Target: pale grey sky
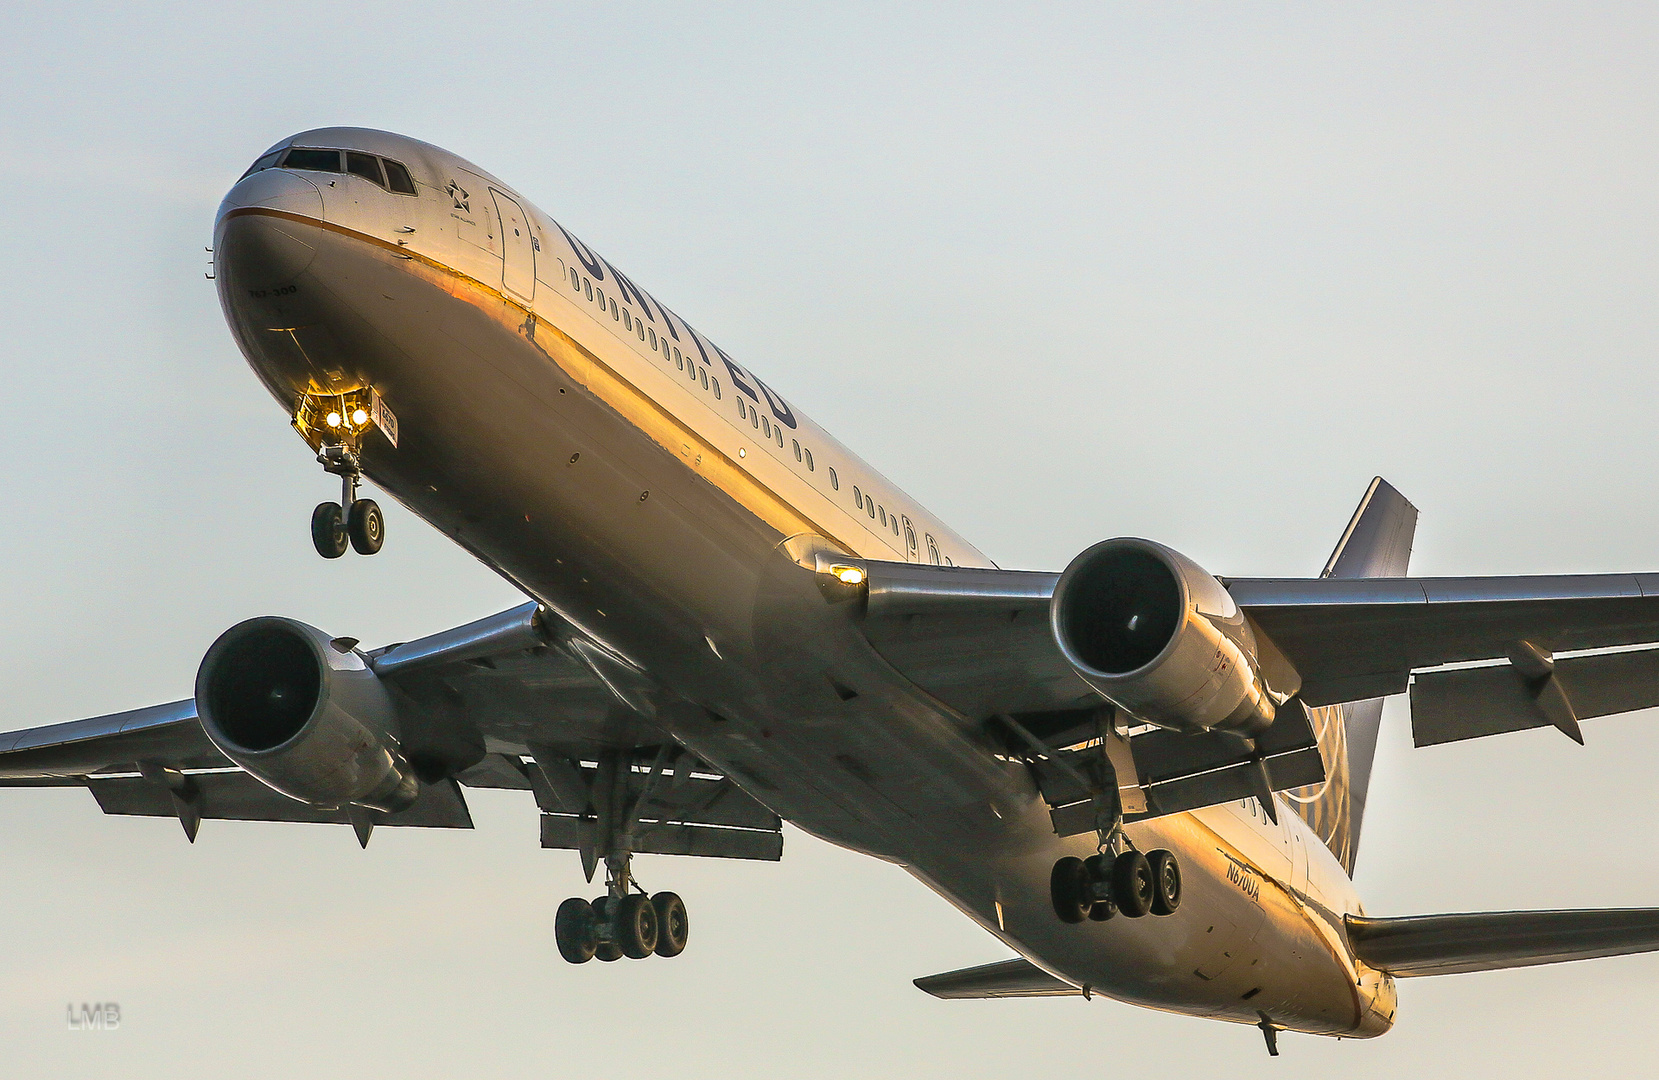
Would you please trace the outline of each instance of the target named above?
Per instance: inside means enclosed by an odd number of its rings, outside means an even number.
[[[294,130],[337,123],[389,128],[452,148],[513,183],[1007,566],[1058,568],[1092,541],[1129,532],[1173,544],[1219,574],[1314,573],[1372,474],[1382,472],[1421,508],[1417,573],[1659,570],[1653,357],[1659,340],[1659,10],[1640,4],[843,4],[815,13],[789,5],[302,3],[17,5],[0,15],[2,451],[8,463],[0,530],[0,728],[49,722],[186,696],[202,651],[230,623],[277,612],[373,643],[407,638],[508,606],[514,595],[471,559],[395,506],[382,555],[325,564],[310,551],[305,520],[332,488],[235,351],[203,274],[215,202],[257,152]],[[1093,1001],[942,1003],[908,980],[1006,953],[905,874],[792,833],[776,867],[644,858],[641,874],[689,900],[693,946],[679,960],[569,968],[552,947],[553,907],[584,886],[573,854],[539,851],[529,799],[475,794],[472,834],[382,830],[364,854],[346,829],[207,822],[192,849],[171,821],[103,817],[85,791],[0,791],[0,1042],[7,1076],[122,1076],[911,1077],[1150,1075],[1538,1076],[1651,1069],[1659,957],[1403,983],[1398,1029],[1370,1044],[1288,1036],[1271,1063],[1256,1032]],[[1361,854],[1359,881],[1375,913],[1659,903],[1659,807],[1651,775],[1659,731],[1651,714],[1592,722],[1583,750],[1548,731],[1412,752],[1404,708],[1389,709]],[[118,1033],[66,1032],[66,1002],[119,1001]]]

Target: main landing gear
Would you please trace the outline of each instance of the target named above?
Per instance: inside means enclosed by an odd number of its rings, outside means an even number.
[[[343,556],[348,545],[360,555],[373,555],[380,550],[384,542],[385,528],[381,511],[374,499],[357,499],[357,489],[361,479],[360,457],[355,449],[343,444],[324,444],[317,457],[327,471],[340,476],[342,483],[342,502],[323,502],[312,511],[311,534],[316,551],[325,558],[333,559]]]
[[[555,918],[555,940],[561,956],[570,963],[580,964],[596,958],[610,963],[624,957],[641,960],[653,954],[672,958],[685,950],[690,925],[682,898],[669,891],[647,896],[632,879],[627,860],[607,871],[608,894],[591,902],[576,896],[561,903]]]
[[[1063,922],[1104,921],[1119,913],[1135,919],[1150,914],[1167,917],[1179,907],[1181,896],[1180,866],[1173,852],[1159,849],[1147,854],[1130,849],[1114,856],[1103,852],[1084,859],[1069,856],[1056,861],[1051,872],[1051,900],[1056,914]]]

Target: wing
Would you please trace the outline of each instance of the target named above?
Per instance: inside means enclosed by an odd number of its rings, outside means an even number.
[[[1346,917],[1348,938],[1358,957],[1371,966],[1400,977],[1458,973],[1504,969],[1659,950],[1659,908],[1501,912],[1390,918]]]
[[[1579,739],[1577,720],[1659,705],[1659,650],[1558,656],[1659,643],[1659,574],[1565,576],[1398,578],[1221,579],[1248,619],[1290,663],[1301,702],[1315,707],[1412,691],[1414,728],[1419,746],[1551,724]],[[972,720],[1008,714],[1064,726],[1104,702],[1064,661],[1049,628],[1049,605],[1059,574],[859,561],[866,573],[868,596],[859,627],[874,648],[908,679]],[[1488,666],[1452,671],[1425,671],[1471,661]]]
[[[237,767],[207,737],[190,700],[0,735],[0,786],[86,785],[107,814],[178,817],[192,841],[203,818],[352,824],[365,844],[371,825],[471,828],[462,786],[525,790],[539,805],[543,847],[578,849],[588,870],[618,842],[630,851],[776,860],[781,856],[781,821],[733,783],[651,725],[653,685],[646,671],[575,624],[532,603],[421,639],[363,653],[396,702],[404,737],[438,749],[457,766],[423,784],[413,805],[398,813],[369,815],[357,808],[312,806],[280,794]]]

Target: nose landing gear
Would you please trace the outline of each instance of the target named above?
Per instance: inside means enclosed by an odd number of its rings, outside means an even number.
[[[340,503],[326,502],[320,504],[313,510],[311,530],[314,547],[325,558],[338,558],[344,554],[348,545],[360,555],[374,555],[383,546],[385,530],[382,513],[374,499],[357,499],[357,489],[361,479],[359,454],[345,444],[324,444],[318,455],[318,460],[328,472],[340,475],[342,484],[342,499]]]
[[[342,495],[340,503],[324,502],[312,511],[311,533],[315,550],[326,559],[340,558],[349,547],[362,555],[373,555],[383,547],[385,528],[382,512],[373,499],[359,499],[356,493],[362,477],[360,449],[363,437],[372,429],[381,431],[396,449],[396,419],[372,388],[329,397],[302,395],[295,408],[294,425],[317,451],[317,459],[327,472],[341,477]]]

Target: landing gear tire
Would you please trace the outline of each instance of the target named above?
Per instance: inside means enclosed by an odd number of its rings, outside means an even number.
[[[385,530],[382,512],[373,499],[357,499],[351,505],[346,526],[351,546],[359,555],[373,555],[380,550],[384,542]]]
[[[323,502],[314,509],[311,520],[311,534],[314,546],[319,555],[328,559],[337,559],[345,553],[348,543],[347,531],[340,504],[331,502]]]
[[[1147,856],[1153,882],[1153,897],[1150,907],[1153,915],[1168,916],[1178,909],[1181,898],[1181,876],[1178,861],[1174,853],[1167,850],[1155,850]]]
[[[1082,922],[1090,913],[1092,902],[1086,895],[1087,879],[1083,861],[1075,857],[1065,857],[1055,863],[1051,872],[1051,901],[1056,915],[1062,922],[1073,924]]]
[[[1117,904],[1112,894],[1111,877],[1112,858],[1103,854],[1096,854],[1084,860],[1085,879],[1094,900],[1088,910],[1088,918],[1092,921],[1101,922],[1112,918],[1117,912]]]
[[[670,892],[660,892],[651,897],[651,904],[655,909],[657,920],[657,939],[654,952],[660,957],[671,957],[679,955],[686,947],[689,931],[689,923],[685,905],[677,894]]]
[[[1126,917],[1137,918],[1144,916],[1151,910],[1155,893],[1153,874],[1147,857],[1140,852],[1131,850],[1122,853],[1114,860],[1112,868],[1112,893],[1119,909]]]
[[[556,943],[561,956],[567,961],[574,964],[586,963],[594,957],[599,944],[594,909],[588,901],[578,897],[565,900],[557,910],[554,927]]]
[[[623,953],[631,959],[642,959],[652,954],[658,943],[658,922],[656,909],[649,897],[637,893],[626,896],[615,902],[614,933],[617,942]]]
[[[622,958],[623,950],[615,940],[600,940],[596,946],[595,957],[603,962],[613,962]],[[591,905],[597,924],[608,921],[611,899],[607,896],[596,899]]]

